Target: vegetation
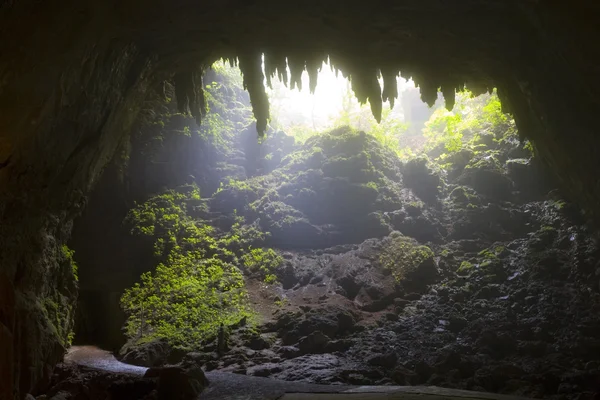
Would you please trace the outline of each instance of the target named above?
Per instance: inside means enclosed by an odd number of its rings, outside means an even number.
[[[208,142],[215,144],[218,149],[225,152],[230,152],[229,145],[242,130],[252,123],[252,112],[248,96],[243,87],[243,82],[240,70],[221,61],[213,64],[210,71],[206,75],[211,81],[205,84],[205,95],[210,112],[204,118],[198,134]]]
[[[70,249],[67,245],[63,245],[61,248],[63,256],[67,263],[69,264],[74,277],[75,281],[79,281],[78,272],[78,266],[73,257],[74,257],[75,251]]]
[[[390,243],[383,247],[379,258],[379,263],[385,268],[391,270],[392,274],[398,282],[427,262],[432,262],[434,254],[429,247],[416,244],[414,240],[401,235],[393,235],[390,239]]]
[[[274,273],[278,267],[282,264],[283,258],[272,249],[256,248],[251,248],[250,251],[241,256],[243,264],[250,272],[259,273],[266,283],[274,283],[277,279]]]
[[[247,294],[244,288],[244,280],[240,270],[231,263],[225,262],[216,257],[204,258],[200,252],[190,252],[185,254],[173,254],[166,263],[160,263],[154,272],[144,273],[141,277],[141,282],[126,291],[121,300],[124,310],[128,316],[125,331],[128,336],[142,342],[162,338],[166,339],[172,344],[192,349],[200,345],[202,341],[217,334],[220,325],[231,325],[253,314],[247,305]]]
[[[154,249],[156,269],[141,276],[140,282],[125,292],[120,302],[127,315],[126,334],[135,341],[142,342],[162,338],[177,346],[193,349],[218,334],[219,326],[230,326],[255,315],[248,304],[244,273],[270,283],[276,283],[283,259],[276,251],[265,246],[269,234],[263,230],[273,231],[283,243],[321,234],[323,225],[345,223],[356,216],[378,218],[371,228],[383,237],[391,229],[380,211],[394,211],[404,207],[409,216],[416,219],[445,188],[443,182],[444,166],[461,166],[462,170],[501,170],[504,164],[497,147],[515,138],[514,122],[502,111],[496,93],[474,99],[467,93],[460,93],[454,111],[436,110],[424,129],[427,141],[423,155],[403,164],[398,158],[410,154],[399,147],[399,139],[407,127],[393,116],[390,108],[383,108],[382,123],[377,125],[369,111],[348,106],[332,123],[334,129],[318,135],[313,128],[294,135],[303,143],[289,154],[270,152],[261,156],[279,165],[272,173],[247,179],[224,179],[209,203],[201,199],[197,185],[181,186],[152,197],[131,210],[127,218],[132,234],[148,239]],[[198,135],[225,148],[233,142],[233,136],[246,128],[250,110],[226,96],[227,91],[237,91],[241,84],[236,71],[226,70],[220,64],[213,67],[220,74],[206,87],[209,106],[215,108],[198,132],[185,125],[180,131],[184,136]],[[376,259],[399,282],[435,267],[432,249],[402,235],[394,234],[388,238]],[[450,196],[464,207],[476,207],[479,198],[465,184],[455,188]],[[492,262],[504,249],[494,248],[478,255]],[[411,188],[421,200],[407,200],[401,193],[403,186]],[[475,265],[464,260],[457,272],[468,275]],[[213,222],[215,212],[221,214],[218,223]],[[366,133],[346,125],[360,126]],[[449,257],[449,251],[443,250],[442,257]],[[282,144],[288,138],[282,133]]]
[[[441,108],[437,109],[425,125],[424,134],[428,139],[426,150],[431,150],[437,147],[443,147],[447,152],[454,153],[461,149],[481,131],[490,131],[502,135],[516,135],[514,122],[502,110],[500,101],[495,91],[491,94],[474,97],[471,92],[465,91],[457,94],[456,103],[452,111]]]
[[[227,326],[254,315],[248,304],[243,275],[239,267],[243,266],[263,272],[265,280],[273,280],[269,276],[281,258],[270,249],[258,249],[253,247],[263,242],[267,236],[256,224],[246,224],[243,216],[233,215],[231,226],[223,232],[211,226],[209,222],[192,216],[198,206],[200,195],[197,186],[189,185],[153,197],[130,211],[127,220],[133,234],[153,239],[155,252],[159,262],[154,272],[144,273],[136,285],[125,291],[120,302],[128,318],[125,329],[127,336],[141,342],[162,338],[177,346],[192,348],[199,346],[202,341],[214,336],[221,324]]]

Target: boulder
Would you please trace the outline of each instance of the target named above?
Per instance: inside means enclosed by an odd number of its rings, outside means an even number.
[[[196,366],[185,369],[177,366],[156,368],[150,368],[143,377],[158,380],[158,400],[195,400],[199,395],[208,385],[208,381],[200,367]]]
[[[122,362],[129,364],[145,367],[158,367],[166,364],[172,351],[171,347],[165,340],[155,340],[139,345],[128,343],[120,350],[121,357]]]
[[[330,338],[324,334],[320,331],[315,331],[307,336],[300,339],[298,343],[298,347],[302,354],[313,354],[324,353],[326,345],[330,342]]]

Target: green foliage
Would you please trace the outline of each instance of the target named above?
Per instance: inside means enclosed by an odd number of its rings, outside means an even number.
[[[498,137],[515,134],[514,122],[502,109],[500,100],[495,90],[492,94],[475,97],[468,90],[457,94],[455,106],[452,111],[448,111],[444,108],[437,109],[425,124],[424,134],[428,139],[425,149],[429,151],[435,148],[443,147],[445,153],[455,153],[464,148],[477,132],[484,131],[491,131]]]
[[[238,67],[232,67],[220,60],[211,66],[211,71],[205,75],[211,81],[205,84],[205,95],[209,111],[202,121],[202,125],[198,133],[203,138],[215,144],[218,151],[225,153],[230,152],[229,144],[234,140],[236,135],[252,122],[252,112],[246,92],[243,87],[241,72]]]
[[[562,200],[549,200],[548,203],[551,207],[553,207],[558,210],[562,210],[566,205],[566,202]]]
[[[487,260],[496,260],[500,254],[501,255],[504,252],[505,248],[504,246],[495,246],[495,247],[483,250],[478,253],[479,256],[482,257]]]
[[[376,191],[378,191],[378,187],[377,183],[376,183],[372,181],[369,182],[364,185],[367,186],[367,187],[372,189]]]
[[[379,263],[385,268],[391,270],[394,277],[397,281],[401,281],[406,275],[414,271],[425,262],[432,261],[434,254],[430,248],[426,246],[416,244],[412,239],[399,235],[390,237],[390,243],[384,246],[379,256]]]
[[[195,245],[211,234],[212,227],[205,225],[198,225],[192,220],[187,217],[188,202],[201,199],[198,187],[194,185],[189,185],[178,191],[169,190],[162,194],[153,197],[129,211],[125,221],[131,226],[131,234],[151,237],[155,239],[154,246],[156,256],[167,256],[171,250],[185,244]],[[177,241],[179,235],[181,240]]]
[[[59,292],[51,293],[48,297],[43,298],[39,307],[43,314],[45,319],[49,324],[55,336],[63,346],[63,347],[68,348],[71,344],[74,337],[73,327],[73,323],[75,311],[75,306],[70,300]]]
[[[457,271],[458,274],[461,275],[465,275],[469,274],[474,267],[475,267],[471,262],[467,261],[463,261]]]
[[[220,324],[229,325],[236,323],[245,317],[251,317],[252,313],[247,304],[247,293],[244,287],[244,280],[240,270],[233,265],[215,257],[204,258],[200,252],[189,252],[185,254],[173,253],[165,264],[160,263],[154,272],[141,275],[141,282],[126,291],[122,297],[121,302],[123,309],[128,316],[125,328],[126,334],[132,338],[151,340],[161,338],[167,339],[172,344],[192,349],[198,347],[202,341],[215,335]]]
[[[398,118],[392,114],[392,110],[388,107],[385,107],[382,112],[382,119],[380,123],[375,120],[370,109],[363,107],[355,108],[348,106],[345,107],[337,118],[333,120],[333,126],[337,128],[348,126],[364,131],[373,137],[386,148],[394,152],[399,156],[404,156],[407,154],[400,147],[399,139],[407,130],[407,125]]]
[[[63,245],[61,248],[62,253],[65,260],[70,264],[71,268],[75,281],[79,281],[78,274],[78,266],[74,259],[74,257],[75,251],[70,249],[67,245]]]
[[[250,251],[242,255],[241,259],[245,267],[251,272],[260,274],[266,283],[273,283],[277,281],[277,277],[274,275],[274,271],[283,263],[283,258],[272,249],[258,248],[251,248]]]
[[[128,318],[125,329],[127,336],[140,342],[163,338],[174,345],[190,348],[200,345],[201,340],[214,336],[220,324],[230,325],[246,317],[252,317],[253,313],[248,305],[243,275],[238,266],[245,262],[247,253],[256,258],[256,263],[264,262],[268,266],[273,266],[278,259],[270,249],[258,254],[252,246],[260,245],[268,236],[256,224],[246,224],[244,217],[234,214],[230,228],[222,232],[203,221],[192,217],[189,213],[201,198],[197,186],[187,185],[155,196],[131,210],[126,220],[131,226],[132,234],[150,238],[154,241],[155,253],[160,262],[155,271],[142,274],[140,282],[125,292],[120,302]],[[265,274],[265,279],[271,279]]]

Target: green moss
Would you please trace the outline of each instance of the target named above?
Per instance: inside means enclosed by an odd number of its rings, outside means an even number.
[[[561,210],[566,206],[566,202],[562,200],[550,200],[549,202],[548,200],[549,205],[557,209],[557,210]]]
[[[548,225],[545,225],[540,228],[540,232],[553,232],[557,230],[553,227]]]
[[[460,265],[457,271],[458,274],[461,275],[466,275],[470,273],[474,267],[475,266],[471,263],[467,261],[463,261]]]
[[[70,346],[74,337],[73,327],[75,307],[71,300],[59,292],[53,292],[47,297],[43,298],[40,306],[45,318],[58,341],[66,348]]]
[[[258,248],[251,248],[249,251],[242,255],[241,259],[243,264],[250,272],[257,273],[262,276],[264,281],[267,283],[274,283],[278,278],[273,274],[279,266],[283,263],[283,258],[272,249]]]
[[[487,260],[497,260],[499,255],[504,252],[505,248],[504,246],[495,246],[495,247],[483,250],[478,253],[479,256],[482,257]]]
[[[141,282],[126,290],[121,300],[122,307],[128,316],[125,328],[127,336],[137,340],[165,339],[171,344],[191,349],[197,349],[205,339],[216,334],[220,325],[231,325],[245,318],[253,317],[253,313],[249,307],[243,277],[239,269],[233,265],[215,257],[205,259],[199,252],[189,252],[184,254],[173,253],[166,264],[159,264],[155,271],[146,273],[141,276]]]
[[[416,244],[412,239],[395,234],[390,236],[390,241],[381,251],[378,261],[385,268],[391,270],[394,277],[397,281],[401,281],[406,275],[414,271],[426,262],[432,261],[434,255],[432,251],[429,247]]]
[[[67,245],[62,245],[61,249],[63,256],[67,263],[71,264],[70,265],[71,270],[73,274],[75,281],[78,281],[78,266],[73,257],[74,257],[75,251],[70,249]]]
[[[127,220],[132,226],[131,233],[152,238],[159,263],[155,271],[143,274],[139,283],[125,291],[121,303],[127,316],[126,335],[137,341],[144,340],[165,339],[173,345],[194,348],[211,335],[215,334],[220,324],[230,325],[246,317],[252,317],[253,313],[248,304],[244,278],[239,267],[238,257],[247,261],[249,267],[266,268],[265,279],[272,280],[267,276],[279,259],[269,250],[257,254],[254,248],[264,242],[268,234],[262,231],[257,223],[247,224],[244,217],[233,213],[230,226],[224,231],[214,228],[206,222],[192,217],[190,205],[199,202],[198,188],[181,187],[151,198],[131,211]],[[234,186],[245,186],[244,182],[234,182]]]
[[[378,185],[374,182],[371,181],[371,182],[366,183],[365,186],[371,189],[378,191]]]

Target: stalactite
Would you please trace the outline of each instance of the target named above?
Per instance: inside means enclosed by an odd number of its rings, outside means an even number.
[[[262,68],[262,56],[259,52],[252,54],[239,55],[239,66],[243,76],[243,81],[244,87],[249,93],[254,115],[257,121],[256,126],[257,131],[260,137],[264,136],[269,118],[269,103],[264,84],[264,76]]]
[[[378,78],[378,70],[374,69],[365,69],[354,71],[351,76],[352,88],[358,101],[362,104],[364,104],[368,101],[370,105],[372,113],[377,122],[381,122],[382,112],[382,93]]]
[[[207,105],[202,80],[203,69],[198,69],[195,71],[191,70],[175,74],[174,79],[176,100],[177,100],[178,111],[183,114],[191,114],[195,119],[198,125],[200,124],[207,111]]]
[[[428,104],[429,107],[433,107],[437,99],[438,89],[438,85],[433,82],[434,81],[429,80],[425,80],[419,83],[420,92],[422,101]]]
[[[511,107],[511,104],[505,92],[500,88],[498,88],[497,91],[498,98],[500,99],[501,104],[502,112],[507,113],[512,113],[513,111]]]
[[[310,92],[314,94],[317,86],[318,75],[321,70],[323,63],[323,58],[319,57],[315,57],[313,58],[309,58],[306,62],[306,69],[308,73],[309,79],[309,86]]]
[[[280,54],[273,52],[269,52],[264,54],[265,73],[267,81],[267,85],[272,89],[272,78],[277,77],[286,86],[288,85],[287,66],[286,57]]]
[[[302,73],[304,72],[306,63],[304,56],[292,55],[288,55],[288,64],[290,72],[290,85],[291,89],[298,88],[298,90],[302,90]]]
[[[446,84],[442,85],[441,90],[445,100],[445,105],[447,110],[451,112],[454,107],[456,99],[456,94],[454,85],[450,84]]]
[[[390,101],[390,108],[394,109],[395,101],[398,97],[398,89],[397,84],[398,72],[394,70],[386,69],[382,69],[381,72],[384,84],[382,96],[382,101]]]
[[[369,101],[371,108],[372,113],[378,123],[380,123],[382,118],[382,106],[383,108],[382,100],[382,96],[381,87],[377,78],[377,75],[373,75],[370,81],[370,90]]]
[[[431,71],[424,71],[416,65],[390,66],[377,67],[373,65],[365,67],[365,60],[348,58],[343,54],[328,55],[320,54],[288,54],[287,58],[280,52],[266,52],[264,56],[264,75],[262,68],[262,59],[260,54],[251,56],[247,54],[239,58],[239,66],[244,76],[244,86],[248,90],[257,122],[257,129],[260,135],[264,135],[269,117],[269,105],[264,83],[265,77],[268,86],[272,88],[272,79],[278,77],[284,84],[292,89],[302,90],[302,73],[308,71],[310,92],[314,93],[318,83],[318,74],[322,68],[323,62],[327,61],[337,77],[339,73],[345,78],[349,80],[356,99],[362,104],[369,102],[373,116],[380,123],[383,110],[383,102],[389,101],[392,109],[399,95],[397,78],[401,76],[405,79],[413,79],[421,94],[421,100],[433,108],[438,98],[438,89],[443,93],[446,109],[453,110],[456,100],[456,92],[468,88],[476,95],[490,91],[492,83],[479,81],[465,83],[445,81]],[[380,75],[383,80],[383,91],[379,81]],[[203,99],[199,91],[198,100]],[[231,63],[235,62],[233,58],[228,58]]]
[[[465,83],[465,88],[472,92],[474,96],[478,96],[482,94],[490,92],[490,89],[487,84],[480,82],[476,82],[470,81]]]

